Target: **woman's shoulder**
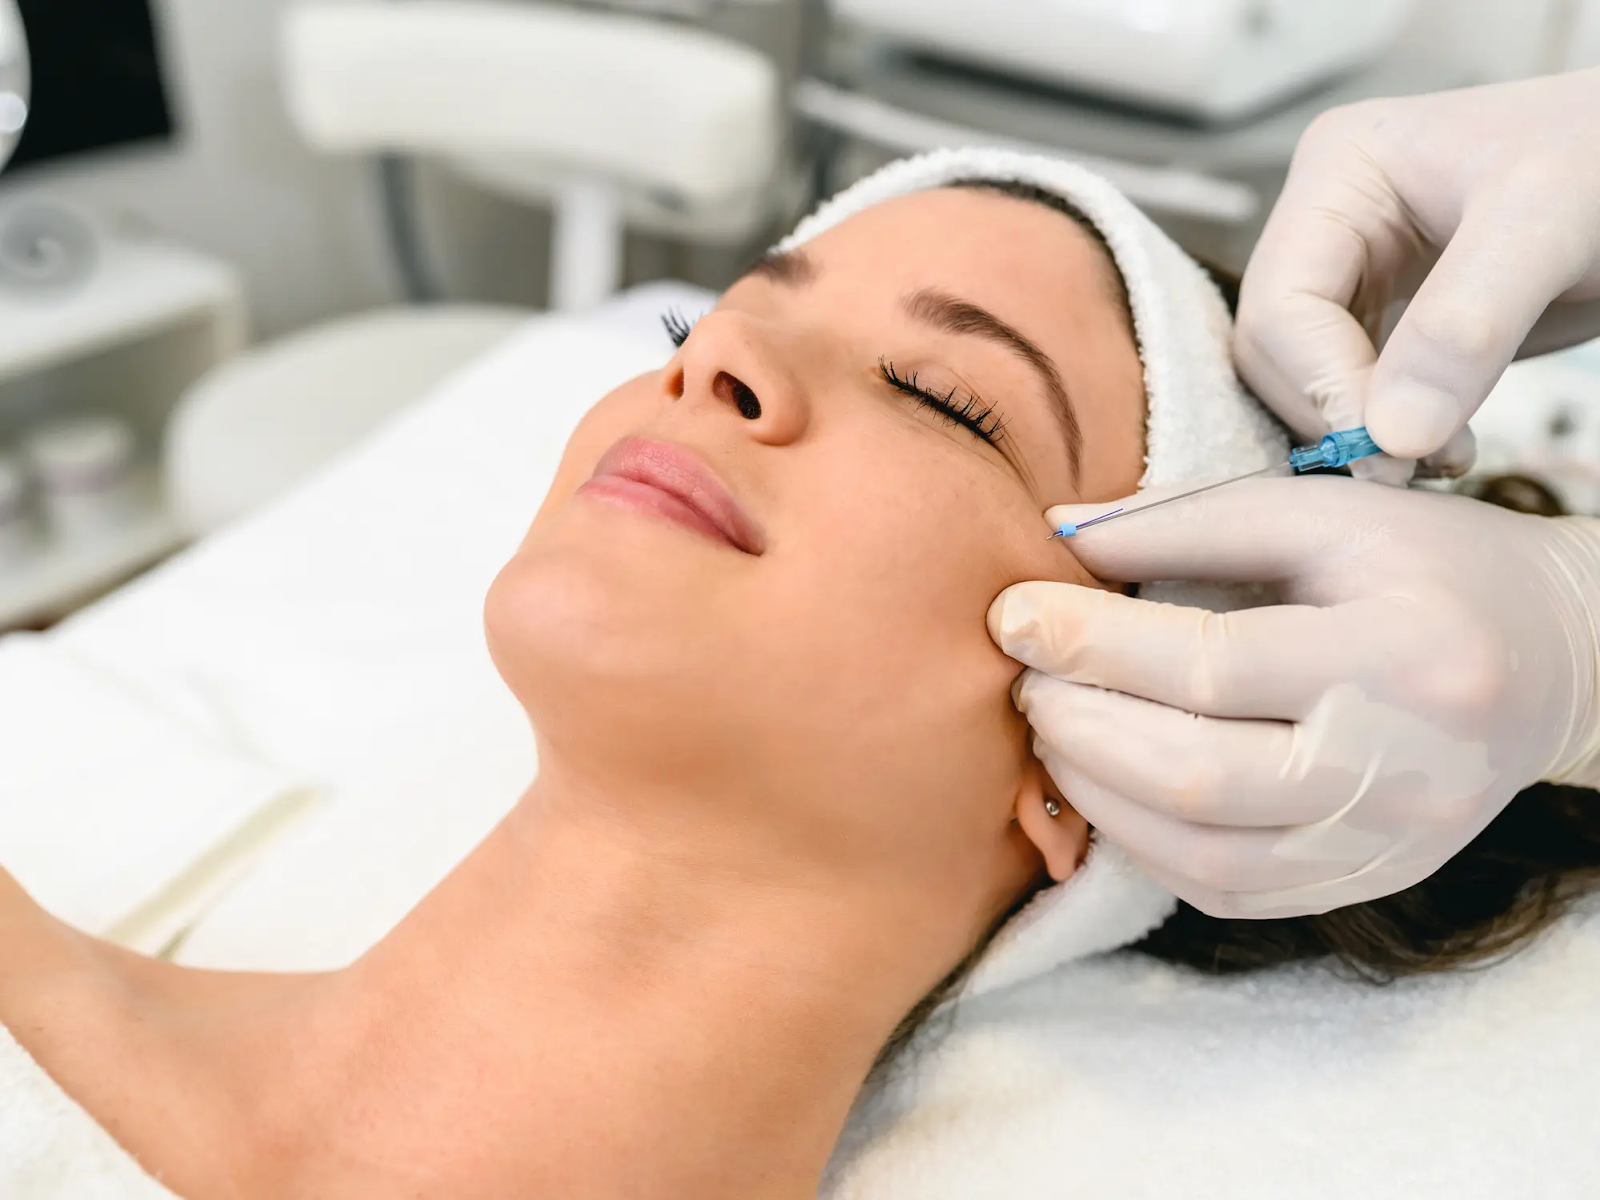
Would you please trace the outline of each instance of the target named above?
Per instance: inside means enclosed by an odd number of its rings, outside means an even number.
[[[114,1195],[125,1200],[176,1200],[171,1193],[145,1172],[84,1109],[72,1100],[0,1022],[0,1196]]]
[[[9,972],[19,967],[24,959],[32,957],[59,940],[64,927],[41,908],[9,872],[0,867],[0,981],[4,980]]]
[[[0,1023],[11,1029],[18,1040],[26,1043],[26,1037],[17,1031],[36,1008],[44,989],[83,960],[83,936],[47,913],[8,872],[0,868]]]

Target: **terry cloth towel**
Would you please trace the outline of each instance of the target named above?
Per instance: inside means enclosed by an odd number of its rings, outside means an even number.
[[[1592,900],[1512,958],[1482,970],[1404,980],[1382,987],[1355,981],[1320,963],[1217,979],[1133,953],[1098,955],[1022,985],[964,1002],[859,1102],[821,1194],[823,1200],[1592,1200],[1600,1195],[1600,904]]]
[[[4,730],[0,766],[0,863],[50,912],[82,930],[148,953],[156,953],[252,862],[257,852],[313,801],[312,791],[239,746],[221,745],[193,730],[181,716],[116,674],[35,634],[0,638],[0,729]]]
[[[4,1025],[0,1025],[0,1198],[15,1200],[178,1200],[171,1192],[151,1177],[82,1108],[72,1101],[14,1040]]]
[[[1102,178],[1075,164],[1040,156],[982,147],[939,151],[892,163],[823,204],[779,248],[796,248],[854,214],[891,198],[971,179],[1027,183],[1052,192],[1074,205],[1104,235],[1126,286],[1143,366],[1147,399],[1146,467],[1140,489],[1203,482],[1256,470],[1288,456],[1285,431],[1237,381],[1231,359],[1231,320],[1224,300],[1204,271],[1126,198]],[[1083,866],[1067,882],[1039,893],[998,935],[962,993],[966,998],[1032,978],[1066,962],[1133,943],[1167,918],[1176,904],[1171,894],[1142,874],[1115,846],[1095,837]],[[1262,598],[1252,590],[1165,583],[1143,589],[1150,598],[1219,610],[1246,607]]]

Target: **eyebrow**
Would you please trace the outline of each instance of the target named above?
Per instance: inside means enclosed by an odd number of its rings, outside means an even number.
[[[815,280],[820,271],[815,261],[802,250],[797,248],[786,252],[770,251],[761,257],[745,274],[764,278],[774,283],[790,286],[802,286]]]
[[[975,336],[1003,346],[1036,372],[1054,408],[1064,436],[1070,469],[1075,478],[1080,475],[1083,440],[1080,422],[1055,362],[1031,340],[987,309],[936,289],[922,289],[903,300],[903,307],[911,317],[934,328],[960,336]],[[819,265],[801,248],[766,253],[746,273],[784,286],[799,287],[812,283],[820,273]]]
[[[1053,360],[1026,336],[984,308],[935,289],[922,289],[906,298],[903,303],[906,312],[916,320],[940,330],[962,336],[974,336],[997,344],[1007,349],[1036,372],[1055,410],[1064,435],[1069,463],[1074,477],[1079,475],[1082,452],[1082,431],[1074,406]]]

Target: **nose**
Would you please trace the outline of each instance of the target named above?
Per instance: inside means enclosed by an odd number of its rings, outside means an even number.
[[[777,445],[792,442],[803,434],[811,416],[804,389],[789,363],[794,360],[784,353],[780,333],[745,313],[713,312],[700,319],[666,371],[663,386],[671,399],[706,412],[734,416],[745,433],[763,443]]]

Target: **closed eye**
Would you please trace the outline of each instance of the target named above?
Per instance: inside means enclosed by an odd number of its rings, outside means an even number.
[[[1004,435],[1005,420],[994,407],[986,404],[974,394],[954,388],[947,392],[932,390],[921,385],[915,372],[907,376],[900,376],[892,362],[880,358],[879,368],[884,380],[895,390],[916,400],[953,424],[966,428],[985,443],[998,447]]]

